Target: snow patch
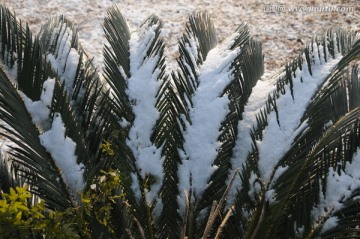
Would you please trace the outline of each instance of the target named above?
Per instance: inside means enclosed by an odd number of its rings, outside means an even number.
[[[339,218],[337,217],[331,217],[327,219],[323,225],[321,229],[321,233],[323,233],[337,226],[337,224],[339,220]]]
[[[314,42],[313,46],[314,50],[312,54],[314,57],[314,63],[312,66],[312,75],[309,73],[305,59],[305,55],[303,55],[304,64],[302,64],[303,68],[302,71],[298,68],[295,72],[296,77],[293,80],[293,96],[292,96],[289,84],[285,86],[286,93],[276,100],[278,114],[273,110],[268,116],[268,125],[263,132],[263,137],[262,141],[257,141],[256,143],[259,150],[259,169],[263,180],[268,181],[269,180],[274,168],[278,162],[289,149],[294,139],[301,130],[306,128],[306,122],[300,125],[300,121],[312,97],[318,89],[323,83],[333,67],[337,64],[340,59],[341,58],[331,59],[324,65],[320,65],[321,61],[318,57],[318,46]]]
[[[0,57],[0,60],[1,66],[4,71],[11,82],[12,83],[15,85],[17,84],[18,65],[18,61],[16,60],[14,63],[13,67],[10,68],[10,67],[3,63],[3,61]],[[16,58],[18,57],[16,56],[15,56]],[[1,45],[1,40],[0,43]],[[0,52],[1,54],[1,49]],[[16,54],[15,52],[14,54]]]
[[[158,79],[161,72],[157,67],[157,63],[159,60],[159,56],[150,57],[146,55],[148,50],[154,41],[156,35],[155,31],[159,25],[153,25],[148,28],[141,29],[132,33],[129,43],[130,47],[130,73],[131,77],[127,79],[128,83],[127,93],[130,100],[135,118],[129,131],[129,136],[127,143],[133,153],[142,178],[150,175],[156,178],[156,182],[151,185],[151,190],[147,192],[146,197],[149,204],[156,198],[161,186],[163,179],[163,160],[161,156],[161,148],[157,148],[151,141],[151,137],[153,129],[160,114],[156,108],[156,97],[162,83],[161,79]],[[134,184],[135,195],[139,195],[139,188]],[[120,124],[125,127],[128,122],[121,120]]]
[[[289,166],[281,166],[277,168],[272,179],[271,185],[273,185],[278,179],[289,167]]]
[[[266,191],[265,196],[267,203],[268,201],[270,205],[273,205],[276,201],[276,193],[274,189],[270,189],[272,190]]]
[[[243,119],[239,122],[238,126],[238,130],[237,139],[235,143],[234,151],[234,155],[231,161],[232,165],[232,170],[234,171],[238,169],[241,169],[246,161],[249,154],[252,150],[252,146],[253,142],[250,136],[250,132],[252,128],[256,123],[256,117],[259,113],[263,106],[267,101],[269,93],[275,90],[275,85],[269,81],[265,81],[259,80],[254,87],[242,114]],[[238,174],[237,173],[236,179],[233,183],[233,186],[229,193],[229,198],[227,201],[227,205],[232,205],[237,191],[236,189],[240,188],[242,183]]]
[[[70,28],[65,28],[58,34],[60,35],[59,40],[58,46],[58,51],[56,55],[50,54],[47,55],[47,58],[53,68],[59,75],[62,82],[65,82],[65,87],[69,95],[73,92],[74,81],[76,76],[76,74],[80,59],[80,56],[78,52],[75,48],[71,48],[71,44],[73,32]]]
[[[352,193],[356,190],[360,188],[360,174],[359,170],[360,164],[360,149],[358,149],[353,156],[352,162],[347,162],[344,170],[340,170],[339,173],[330,166],[329,171],[327,178],[326,191],[324,195],[320,189],[320,201],[316,207],[312,210],[312,214],[313,220],[316,224],[321,218],[328,218],[323,226],[322,231],[323,232],[335,227],[337,224],[337,217],[328,217],[341,210],[344,205],[343,204],[347,199],[351,197]]]
[[[43,84],[43,87],[41,95],[39,101],[33,101],[24,94],[23,92],[19,91],[18,92],[20,96],[24,102],[26,108],[30,115],[31,115],[32,121],[35,124],[39,131],[41,133],[47,130],[50,126],[49,118],[51,103],[52,103],[53,93],[55,83],[55,79],[48,78]]]
[[[70,138],[65,135],[66,129],[64,126],[60,113],[56,113],[52,123],[51,129],[47,131],[43,134],[39,136],[42,146],[50,153],[56,164],[61,171],[61,174],[65,182],[74,193],[81,192],[84,188],[85,184],[83,179],[84,167],[83,163],[77,164],[77,157],[75,154],[76,147],[76,143]]]
[[[250,190],[249,190],[248,194],[251,199],[254,200],[256,199],[255,196],[258,195],[261,189],[261,186],[259,182],[256,181],[259,179],[257,175],[255,173],[251,172],[251,175],[249,181]]]
[[[222,94],[227,85],[229,85],[234,78],[230,69],[230,65],[239,53],[240,49],[228,50],[223,45],[210,50],[205,60],[198,70],[199,74],[198,78],[199,84],[192,98],[193,107],[189,109],[190,123],[186,121],[186,129],[184,133],[184,152],[182,156],[183,161],[179,168],[179,190],[182,195],[181,203],[185,201],[183,193],[185,189],[191,191],[196,195],[201,195],[208,185],[207,182],[210,176],[217,168],[213,163],[217,156],[221,143],[217,140],[221,133],[219,130],[224,119],[229,110],[228,108],[229,100],[228,96]],[[190,50],[195,54],[196,50]],[[197,40],[193,40],[194,44]],[[183,177],[186,175],[191,177]]]

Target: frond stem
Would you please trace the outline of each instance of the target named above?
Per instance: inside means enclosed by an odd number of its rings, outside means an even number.
[[[218,239],[222,232],[222,231],[226,224],[228,220],[231,216],[235,209],[235,205],[234,205],[230,207],[225,217],[220,225],[214,238],[214,239]]]
[[[262,199],[262,208],[260,216],[258,222],[254,231],[250,238],[251,239],[255,239],[256,236],[261,226],[265,216],[266,206],[266,204],[265,195]]]

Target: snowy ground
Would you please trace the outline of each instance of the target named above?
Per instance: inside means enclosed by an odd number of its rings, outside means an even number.
[[[177,55],[177,42],[183,31],[185,22],[190,14],[197,11],[208,11],[218,31],[219,40],[222,40],[233,32],[242,21],[246,21],[249,25],[252,35],[262,42],[265,55],[266,71],[269,74],[298,54],[304,43],[310,39],[315,34],[329,27],[341,27],[360,31],[360,0],[305,1],[285,0],[272,1],[258,0],[250,0],[245,2],[238,0],[181,0],[177,1],[167,0],[46,0],[0,0],[0,4],[4,5],[14,11],[19,18],[29,23],[30,28],[35,32],[39,31],[41,25],[53,16],[62,14],[75,23],[79,30],[80,42],[88,53],[94,57],[95,64],[101,69],[102,63],[102,47],[105,42],[102,26],[107,8],[116,4],[132,27],[136,27],[152,14],[156,14],[163,22],[163,32],[167,47],[166,52],[169,65],[174,66],[174,60]]]

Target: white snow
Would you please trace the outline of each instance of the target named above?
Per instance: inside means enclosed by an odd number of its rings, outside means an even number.
[[[210,176],[217,168],[213,163],[217,156],[221,143],[217,140],[221,133],[219,130],[228,112],[228,108],[229,100],[227,95],[221,96],[226,86],[234,79],[230,68],[230,64],[238,54],[241,49],[227,50],[237,35],[234,34],[223,44],[211,50],[208,54],[205,60],[198,70],[198,76],[199,84],[196,91],[192,97],[192,106],[189,113],[191,122],[186,122],[186,129],[184,133],[184,152],[179,152],[183,159],[178,171],[179,181],[179,190],[182,195],[179,201],[180,205],[185,202],[183,191],[190,191],[196,196],[201,195],[207,186],[207,182]],[[188,52],[193,54],[194,61],[197,57],[197,51],[193,49],[196,45],[197,39],[192,39],[193,44],[189,45]]]
[[[135,197],[135,199],[139,202],[141,198],[141,191],[139,189],[139,181],[137,175],[133,173],[131,173],[131,182],[132,180],[131,189],[133,190]]]
[[[260,192],[261,188],[261,187],[260,183],[256,181],[258,178],[258,177],[255,173],[251,172],[251,177],[250,175],[249,181],[250,189],[248,193],[249,197],[253,199],[251,200],[255,200],[255,195],[256,195]]]
[[[72,30],[64,25],[60,33],[59,41],[57,44],[58,55],[55,55],[48,53],[47,58],[56,72],[59,74],[61,80],[65,83],[65,88],[70,96],[73,91],[73,86],[75,78],[78,65],[79,64],[80,56],[78,52],[75,48],[71,48],[71,42],[73,35]]]
[[[337,225],[339,218],[337,217],[331,217],[327,219],[324,223],[321,230],[321,233],[323,233],[337,226]]]
[[[48,78],[43,84],[43,88],[42,93],[40,97],[41,101],[43,102],[44,106],[49,107],[51,106],[53,95],[53,93],[55,85],[55,79]]]
[[[156,97],[162,81],[158,79],[160,72],[156,65],[160,56],[150,57],[146,57],[145,53],[155,38],[155,31],[158,25],[154,25],[149,28],[140,29],[140,31],[135,31],[131,34],[130,43],[130,72],[131,76],[128,80],[128,92],[129,97],[135,117],[129,132],[129,136],[127,143],[136,158],[136,163],[140,171],[142,177],[145,178],[148,174],[156,178],[156,182],[151,186],[151,190],[147,192],[146,196],[149,203],[154,200],[161,186],[163,175],[163,170],[161,152],[161,148],[157,148],[150,140],[156,122],[159,117],[159,113],[155,106],[156,102]]]
[[[231,162],[234,171],[238,169],[242,169],[243,164],[245,163],[249,154],[252,150],[252,140],[250,136],[250,132],[253,126],[256,122],[256,116],[260,111],[266,102],[268,98],[269,93],[275,90],[275,85],[270,82],[259,80],[256,84],[251,94],[245,107],[242,115],[243,119],[239,122],[238,129],[238,133],[236,142],[234,150],[234,154],[233,158]],[[236,188],[241,188],[241,181],[239,176],[237,175],[237,180],[234,181],[233,186],[229,194],[228,206],[230,205],[236,193]]]
[[[320,189],[320,201],[318,205],[313,208],[312,212],[313,222],[316,223],[323,218],[327,219],[325,223],[322,228],[322,233],[336,226],[338,218],[330,216],[332,215],[343,207],[343,203],[351,196],[352,192],[360,187],[360,151],[359,147],[357,151],[353,156],[352,162],[347,162],[344,170],[341,170],[339,173],[331,167],[329,169],[326,186],[325,196]]]
[[[276,201],[276,193],[274,189],[273,189],[266,191],[265,196],[267,203],[268,201],[270,205],[274,204]]]
[[[35,124],[39,131],[41,133],[47,130],[50,126],[49,118],[50,108],[52,101],[53,91],[54,89],[55,79],[48,78],[43,84],[43,89],[39,101],[33,101],[29,98],[22,92],[18,91],[19,94],[23,100],[26,108],[30,114],[32,119],[32,122]]]
[[[312,64],[312,71],[313,75],[310,75],[306,64],[302,64],[303,66],[302,71],[298,68],[295,72],[296,77],[293,80],[293,92],[294,96],[291,95],[290,87],[289,85],[285,86],[286,93],[279,98],[276,102],[278,113],[278,119],[275,111],[272,111],[268,117],[268,125],[263,132],[263,139],[256,142],[259,152],[259,169],[261,174],[262,180],[267,181],[269,180],[275,166],[291,146],[292,142],[299,132],[307,126],[306,122],[300,125],[300,120],[304,113],[306,108],[314,94],[325,80],[332,69],[340,59],[339,57],[335,59],[331,58],[326,64],[321,65],[318,56],[318,47],[314,42],[313,46],[314,50],[314,64]],[[304,61],[305,63],[305,56],[303,56]]]
[[[85,186],[83,178],[84,166],[83,164],[77,164],[77,157],[75,154],[76,147],[76,143],[70,138],[65,135],[66,130],[65,128],[60,114],[56,113],[50,130],[39,136],[42,146],[50,153],[56,164],[59,168],[64,181],[67,184],[74,194],[81,192]]]
[[[18,61],[16,60],[12,68],[11,68],[4,64],[3,63],[2,59],[0,57],[0,60],[1,66],[7,76],[11,82],[15,85],[17,84],[17,79],[18,65]],[[1,40],[0,43],[1,45]],[[1,49],[0,51],[1,53]]]

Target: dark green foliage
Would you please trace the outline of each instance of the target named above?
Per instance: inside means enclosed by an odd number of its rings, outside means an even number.
[[[27,25],[23,25],[4,7],[0,7],[0,105],[1,135],[10,149],[1,153],[0,166],[0,194],[27,185],[32,195],[27,201],[30,207],[38,199],[44,200],[46,209],[60,216],[60,225],[70,225],[71,231],[84,238],[262,238],[360,238],[358,226],[360,220],[359,185],[350,188],[351,193],[338,200],[342,207],[334,208],[324,202],[332,177],[353,176],[346,171],[349,163],[356,161],[360,146],[360,123],[359,73],[360,41],[357,33],[340,30],[329,30],[313,39],[296,59],[286,64],[279,73],[267,81],[259,82],[265,70],[261,44],[250,37],[247,25],[242,23],[231,38],[218,45],[215,28],[206,13],[198,13],[191,16],[186,24],[185,32],[179,41],[178,69],[171,71],[166,70],[164,51],[165,45],[161,36],[161,21],[154,15],[149,17],[134,34],[117,7],[110,8],[104,22],[104,29],[107,42],[103,52],[105,65],[102,75],[97,71],[79,43],[75,27],[64,17],[54,18],[44,25],[37,36],[32,35]],[[197,175],[189,174],[189,186],[183,193],[180,184],[184,181],[182,167],[197,161],[187,151],[186,136],[192,127],[199,127],[193,121],[193,112],[200,106],[196,101],[202,82],[226,72],[228,82],[216,97],[228,100],[218,128],[212,129],[217,132],[215,157],[211,164],[213,172],[200,172],[208,175],[206,185],[200,190],[193,185]],[[71,189],[56,161],[43,145],[38,136],[51,129],[55,117],[60,117],[66,130],[65,135],[76,144],[76,163],[83,166],[84,189],[80,193]],[[264,144],[278,145],[276,136],[269,141],[268,131],[273,129],[286,135],[283,149],[273,165],[269,165],[269,176],[265,175],[261,160],[272,155],[262,155]],[[40,122],[35,122],[25,101],[40,102],[50,80],[55,83],[48,115]],[[153,94],[153,100],[131,95],[131,82],[140,78],[145,82],[151,81],[157,87],[148,91]],[[283,115],[288,116],[299,101],[304,104],[296,121],[293,132],[287,132]],[[220,64],[213,67],[220,72],[206,75],[203,69],[211,58],[211,50],[220,50]],[[266,83],[270,89],[256,109],[248,109],[249,102],[259,95],[259,83]],[[148,167],[155,165],[161,166],[161,176],[142,166],[144,158],[140,158],[140,153],[150,149],[157,156],[149,157]],[[154,122],[146,142],[142,140],[146,132],[136,131],[138,119]],[[309,79],[317,83],[313,94],[304,98],[301,91]],[[142,100],[152,100],[153,116],[138,110]],[[249,147],[236,148],[239,139],[249,139]],[[328,219],[337,220],[335,227],[326,228]],[[317,215],[314,210],[324,208],[325,214]],[[237,158],[237,153],[242,150],[247,157]],[[204,125],[215,115],[206,115]],[[285,108],[282,99],[291,99]],[[240,131],[238,126],[247,127],[248,131]],[[242,162],[240,168],[235,168],[236,162]],[[144,50],[137,55],[133,51]],[[207,102],[215,108],[214,102]]]

